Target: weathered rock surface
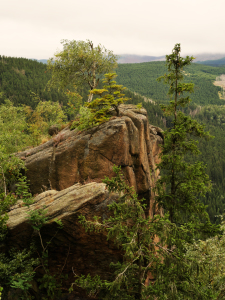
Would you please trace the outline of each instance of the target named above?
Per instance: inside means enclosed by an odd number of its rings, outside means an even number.
[[[50,270],[54,273],[61,271],[70,276],[64,286],[69,287],[74,280],[74,274],[89,274],[94,275],[98,274],[103,278],[109,278],[111,271],[109,267],[110,262],[121,260],[121,252],[112,242],[107,240],[105,233],[87,233],[78,221],[78,216],[82,214],[88,219],[92,219],[96,215],[104,219],[108,217],[107,205],[118,197],[114,194],[110,195],[102,182],[105,176],[114,177],[112,168],[114,164],[121,167],[126,179],[136,190],[140,197],[145,197],[148,205],[146,213],[151,215],[154,196],[152,189],[158,176],[155,170],[156,165],[159,161],[160,145],[163,141],[162,130],[148,123],[146,109],[137,109],[134,105],[121,105],[119,117],[113,116],[108,122],[89,130],[80,132],[66,128],[46,143],[35,148],[19,153],[18,156],[25,160],[25,164],[27,168],[27,176],[30,181],[31,190],[33,194],[39,194],[35,199],[35,203],[29,207],[31,211],[47,205],[48,222],[41,230],[44,246],[55,235],[49,247],[49,262]],[[26,219],[28,209],[19,203],[10,210],[8,224],[9,234],[4,246],[1,251],[6,250],[13,246],[22,249],[28,246],[32,238],[37,241],[41,252],[41,245],[39,239]],[[79,290],[75,290],[74,294],[65,299],[86,299]],[[57,232],[56,218],[62,221],[64,227]],[[41,273],[41,267],[36,271]]]
[[[35,197],[35,203],[28,208],[21,206],[22,202],[14,206],[9,213],[9,219],[7,223],[9,232],[8,238],[5,243],[5,250],[14,247],[21,249],[29,246],[32,237],[36,240],[39,247],[39,251],[41,254],[41,246],[39,236],[35,234],[31,226],[26,219],[28,211],[37,209],[46,206],[47,212],[48,222],[41,230],[41,234],[44,246],[55,235],[49,247],[49,260],[50,270],[53,274],[57,274],[59,270],[63,270],[63,274],[68,274],[69,277],[65,284],[68,288],[75,279],[72,269],[77,274],[98,274],[104,278],[108,278],[110,273],[109,264],[113,261],[115,262],[121,258],[121,254],[117,247],[111,241],[107,241],[105,233],[97,234],[87,233],[78,221],[78,216],[83,215],[90,220],[96,215],[103,220],[109,216],[107,205],[118,197],[114,194],[109,194],[106,189],[105,184],[92,182],[84,185],[76,184],[62,191],[49,190]],[[63,222],[63,228],[58,231],[56,222],[53,220],[57,219]],[[77,294],[75,288],[75,292],[67,299],[74,299],[73,296]],[[36,270],[41,273],[41,268]]]
[[[30,187],[33,194],[37,194],[49,189],[62,190],[67,188],[79,182],[83,183],[93,181],[99,182],[106,176],[112,177],[114,175],[112,169],[113,165],[121,166],[128,182],[133,186],[140,197],[145,197],[148,203],[150,203],[151,195],[151,188],[156,180],[158,174],[154,172],[160,151],[159,146],[162,142],[162,130],[149,124],[147,117],[147,113],[145,109],[138,109],[133,105],[121,105],[119,111],[119,117],[112,117],[111,120],[99,126],[86,131],[78,132],[78,130],[71,131],[67,128],[60,132],[48,142],[35,148],[19,153],[18,156],[25,160],[25,164],[28,170],[27,177],[30,181]]]

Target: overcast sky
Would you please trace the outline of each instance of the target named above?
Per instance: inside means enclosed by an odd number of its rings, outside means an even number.
[[[101,44],[116,54],[132,54],[160,56],[170,53],[175,43],[181,43],[182,54],[209,53],[225,53],[225,40],[224,36],[225,26],[225,0],[110,0],[19,0],[6,0],[1,2],[0,13],[0,55],[41,59],[47,59],[53,56],[57,49],[63,49],[60,43],[61,39],[78,40],[91,39],[95,45]]]

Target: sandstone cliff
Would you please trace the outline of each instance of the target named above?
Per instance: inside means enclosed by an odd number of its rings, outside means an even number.
[[[50,270],[56,273],[58,269],[69,275],[67,286],[74,281],[72,268],[76,274],[100,274],[104,279],[110,276],[109,262],[121,259],[121,254],[111,241],[107,241],[105,234],[86,233],[78,221],[78,217],[81,213],[91,220],[96,214],[103,219],[108,216],[107,206],[111,201],[116,200],[116,195],[110,195],[101,181],[105,176],[113,177],[113,165],[120,165],[127,181],[133,186],[140,197],[145,197],[147,204],[146,215],[153,215],[152,206],[155,197],[151,190],[158,176],[156,165],[159,161],[160,144],[162,144],[162,130],[149,124],[145,109],[138,109],[132,105],[121,105],[119,117],[114,116],[107,122],[95,128],[81,132],[74,130],[65,129],[46,143],[18,154],[25,162],[27,169],[27,176],[30,181],[31,190],[33,194],[40,194],[35,198],[35,202],[29,209],[34,210],[47,205],[49,222],[41,229],[44,244],[56,234],[57,227],[54,221],[56,217],[61,220],[64,226],[57,234],[49,247],[49,259]],[[38,240],[26,218],[26,213],[28,209],[17,204],[9,213],[8,227],[9,231],[8,238],[2,249],[8,249],[12,246],[22,249],[28,246],[32,236]],[[74,294],[81,296],[80,291],[76,290]]]

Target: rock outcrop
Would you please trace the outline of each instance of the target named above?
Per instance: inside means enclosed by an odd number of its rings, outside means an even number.
[[[119,111],[119,117],[114,116],[107,122],[97,127],[81,132],[77,130],[71,131],[67,128],[57,134],[48,142],[35,148],[27,150],[17,155],[25,161],[32,194],[37,194],[34,204],[29,207],[31,211],[46,205],[48,222],[41,230],[44,245],[55,235],[49,248],[49,263],[50,269],[54,274],[59,270],[70,276],[65,284],[68,288],[74,280],[73,272],[77,274],[98,274],[104,278],[108,278],[111,273],[109,266],[110,262],[115,261],[121,258],[121,252],[111,241],[107,241],[105,233],[87,233],[78,221],[78,215],[85,215],[87,219],[92,219],[96,214],[103,220],[108,217],[107,205],[118,197],[114,194],[109,194],[102,180],[105,176],[114,177],[113,165],[122,166],[122,170],[128,183],[133,186],[140,197],[145,197],[147,204],[146,215],[153,214],[152,207],[154,200],[152,189],[159,174],[156,169],[156,165],[159,161],[160,145],[163,141],[162,130],[148,123],[146,109],[138,109],[132,105],[121,105]],[[22,249],[28,246],[32,237],[38,241],[41,249],[39,235],[35,236],[33,229],[26,219],[28,209],[19,203],[13,207],[9,213],[8,227],[9,233],[3,249],[8,249],[12,246]],[[63,227],[55,236],[57,229],[56,218],[62,221]],[[73,295],[81,296],[80,291],[76,289]],[[64,298],[68,300],[77,298]]]
[[[64,282],[65,286],[70,287],[71,283],[75,281],[73,271],[77,274],[97,274],[104,278],[109,278],[110,272],[109,264],[113,261],[115,262],[121,259],[121,253],[112,241],[107,241],[105,233],[87,233],[79,222],[78,216],[83,215],[89,220],[93,220],[93,216],[98,216],[103,220],[109,216],[107,205],[116,200],[117,194],[109,194],[104,183],[98,183],[94,182],[83,185],[79,183],[61,191],[51,190],[42,193],[35,197],[35,202],[28,208],[23,206],[19,203],[13,207],[9,213],[8,227],[9,233],[4,246],[5,250],[14,247],[18,249],[23,249],[28,247],[32,238],[39,246],[38,250],[40,254],[42,250],[39,236],[33,230],[27,219],[27,212],[46,206],[48,222],[40,231],[43,245],[46,246],[48,241],[52,240],[49,248],[49,263],[51,274],[58,274],[62,270],[64,274],[68,274],[68,280]],[[63,222],[63,228],[59,230],[57,228],[56,218]],[[41,269],[37,269],[37,276],[41,276]],[[76,288],[73,296],[77,294]]]
[[[60,132],[46,143],[18,154],[19,157],[25,160],[25,164],[27,168],[27,177],[30,182],[30,187],[33,194],[37,194],[49,189],[54,189],[58,191],[65,189],[79,182],[83,183],[92,181],[99,182],[106,176],[113,177],[113,164],[121,166],[127,180],[141,197],[145,197],[149,207],[151,199],[151,188],[154,184],[158,175],[155,169],[158,162],[159,146],[162,142],[161,131],[159,128],[149,125],[147,117],[147,113],[145,109],[138,109],[133,105],[121,105],[119,111],[119,117],[114,116],[107,122],[99,126],[86,131],[79,132],[78,130],[71,131],[67,128]]]

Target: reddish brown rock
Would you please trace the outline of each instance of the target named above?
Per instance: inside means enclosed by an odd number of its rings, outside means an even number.
[[[18,154],[19,157],[24,157],[27,169],[27,174],[33,194],[42,193],[35,198],[35,203],[29,208],[33,210],[47,206],[49,221],[41,230],[44,245],[55,235],[49,248],[49,264],[51,272],[55,274],[60,270],[65,274],[69,274],[69,278],[65,285],[67,289],[74,280],[73,269],[76,274],[84,274],[99,275],[103,278],[109,278],[112,271],[109,267],[110,262],[120,260],[122,256],[120,250],[116,248],[112,241],[107,241],[105,233],[87,233],[79,223],[77,218],[80,214],[85,215],[87,219],[92,219],[96,214],[103,220],[109,216],[107,205],[118,197],[114,194],[110,195],[101,181],[105,176],[114,177],[112,168],[114,164],[121,167],[126,179],[135,189],[140,197],[145,197],[148,205],[146,213],[151,215],[154,198],[153,188],[158,175],[155,171],[156,165],[159,161],[160,145],[163,141],[161,129],[148,124],[146,110],[138,109],[132,105],[121,105],[119,117],[112,117],[111,120],[95,128],[81,132],[77,130],[70,131],[67,127],[45,144]],[[35,233],[26,218],[28,208],[22,206],[20,202],[9,211],[8,227],[9,233],[5,246],[0,248],[6,250],[13,246],[22,249],[28,246],[32,237],[37,241],[41,252],[41,246],[39,238]],[[74,294],[64,299],[83,299],[81,291],[75,290]],[[56,217],[61,220],[64,226],[57,234],[57,225],[54,221]],[[37,277],[42,272],[40,267],[37,271]],[[80,298],[75,298],[77,294]]]
[[[151,195],[151,188],[154,184],[156,178],[154,170],[158,162],[159,146],[162,142],[161,131],[153,126],[149,126],[146,109],[138,109],[133,105],[121,105],[119,111],[119,117],[112,117],[110,121],[92,129],[80,132],[77,130],[70,131],[68,127],[62,131],[46,143],[32,149],[19,153],[18,156],[25,158],[25,162],[27,169],[27,176],[29,180],[32,193],[36,194],[49,189],[54,189],[59,191],[69,187],[79,182],[83,183],[89,181],[94,181],[99,182],[106,176],[113,177],[113,165],[121,166],[128,182],[134,186],[140,197],[144,196],[149,203]]]

